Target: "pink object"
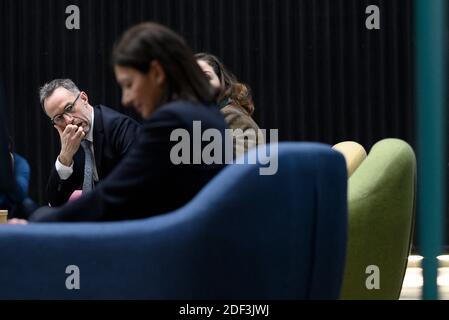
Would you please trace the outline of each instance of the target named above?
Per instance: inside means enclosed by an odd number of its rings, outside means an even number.
[[[80,198],[82,194],[82,190],[75,190],[70,197],[68,201],[70,202],[79,198],[79,196]]]

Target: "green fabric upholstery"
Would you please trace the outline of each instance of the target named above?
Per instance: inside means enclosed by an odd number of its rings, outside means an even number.
[[[411,245],[414,223],[416,180],[416,160],[412,148],[404,141],[397,139],[384,139],[374,145],[366,158],[348,181],[349,234],[345,272],[341,294],[341,299],[399,299]],[[367,266],[374,265],[379,268],[380,289],[367,289],[366,282],[371,283],[373,271],[367,272]]]

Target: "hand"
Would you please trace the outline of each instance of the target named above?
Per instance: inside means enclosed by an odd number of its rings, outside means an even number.
[[[12,224],[16,225],[19,224],[23,225],[28,224],[28,221],[24,219],[20,219],[15,218],[7,220],[8,224]]]
[[[72,163],[74,154],[78,151],[81,141],[84,139],[85,135],[83,128],[75,125],[67,125],[63,132],[61,128],[57,126],[54,127],[57,129],[60,136],[61,144],[61,149],[59,157],[59,161],[66,166],[70,166]]]

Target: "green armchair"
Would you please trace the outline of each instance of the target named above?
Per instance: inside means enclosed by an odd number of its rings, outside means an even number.
[[[345,272],[341,294],[341,299],[399,299],[406,268],[411,245],[414,225],[416,181],[416,160],[412,148],[404,141],[397,139],[384,139],[374,145],[366,158],[350,178],[348,182],[348,188],[349,232]]]

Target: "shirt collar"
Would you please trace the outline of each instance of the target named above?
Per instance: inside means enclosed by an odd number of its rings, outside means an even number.
[[[91,118],[91,123],[89,132],[87,133],[87,137],[85,139],[93,143],[93,135],[94,119],[94,110],[92,107]]]

